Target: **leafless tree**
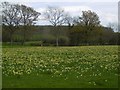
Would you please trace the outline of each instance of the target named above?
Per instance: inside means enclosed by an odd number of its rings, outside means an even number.
[[[75,21],[75,17],[70,16],[68,12],[65,17],[66,17],[65,20],[66,24],[67,24],[69,29],[70,29],[74,26],[75,22],[73,21]]]
[[[118,24],[116,23],[109,23],[108,26],[110,28],[114,30],[112,31],[118,32]]]
[[[84,28],[84,32],[86,36],[86,40],[85,40],[87,44],[88,42],[89,36],[92,31],[97,27],[100,27],[101,26],[100,23],[99,17],[96,13],[91,11],[92,10],[87,10],[89,11],[82,11],[82,15],[83,16],[79,17],[80,21],[80,25],[84,27],[83,30]]]
[[[13,41],[13,35],[15,31],[16,30],[12,27],[17,27],[18,26],[21,19],[22,18],[19,13],[20,13],[20,5],[16,4],[12,4],[8,2],[3,2],[2,5],[2,24],[7,25],[9,28],[10,35],[11,45]]]
[[[9,28],[10,37],[11,43],[12,45],[13,39],[13,35],[16,30],[17,29],[19,25],[23,25],[24,29],[23,30],[23,44],[25,41],[27,32],[25,32],[29,29],[26,27],[34,24],[35,24],[35,20],[36,22],[39,15],[41,14],[33,9],[33,8],[25,6],[25,5],[14,4],[7,2],[3,2],[2,5],[3,10],[2,11],[2,23],[3,25],[7,25]]]
[[[59,34],[60,26],[61,26],[66,23],[65,19],[66,21],[66,14],[64,10],[58,7],[48,7],[44,13],[44,15],[46,19],[47,20],[51,23],[54,28],[55,32],[56,40],[56,46],[59,46]]]
[[[21,9],[20,16],[22,16],[21,22],[20,22],[22,26],[23,24],[24,29],[23,27],[23,41],[22,43],[23,45],[26,40],[26,35],[28,31],[30,28],[28,29],[27,25],[28,26],[30,26],[35,24],[35,21],[37,21],[40,14],[39,12],[35,11],[32,7],[28,7],[24,5],[21,5],[21,7],[20,11]]]
[[[94,26],[92,27],[96,26],[99,26],[100,24],[99,17],[96,13],[91,11],[92,10],[87,10],[89,11],[82,11],[82,17],[80,17],[81,23],[86,26],[92,26],[90,27]]]

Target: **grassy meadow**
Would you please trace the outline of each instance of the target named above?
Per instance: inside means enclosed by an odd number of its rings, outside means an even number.
[[[117,88],[118,86],[118,64],[119,66],[118,57],[118,46],[88,46],[68,47],[12,47],[6,46],[8,47],[3,47],[2,52],[2,58],[3,64],[2,62],[3,71],[2,69],[3,75],[3,88]]]

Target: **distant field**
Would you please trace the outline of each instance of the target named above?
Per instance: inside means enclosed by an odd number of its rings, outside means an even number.
[[[117,70],[118,64],[118,46],[81,46],[77,47],[21,47],[17,47],[13,48],[7,47],[3,47],[3,53],[2,58],[3,62],[2,67],[3,65],[3,88],[114,88],[118,87],[118,68]]]

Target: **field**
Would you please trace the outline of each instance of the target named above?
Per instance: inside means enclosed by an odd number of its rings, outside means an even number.
[[[2,56],[3,64],[2,63],[3,69],[3,88],[117,88],[118,86],[118,64],[119,66],[118,59],[118,46],[81,46],[77,47],[3,47],[3,52]]]

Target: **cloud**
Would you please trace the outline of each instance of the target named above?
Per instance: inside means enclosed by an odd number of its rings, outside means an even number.
[[[109,14],[104,14],[103,18],[104,17],[105,17],[107,21],[112,22],[117,20],[117,15],[113,15],[115,14],[107,13]]]
[[[65,10],[65,12],[69,13],[71,16],[79,16],[83,13],[81,12],[87,10],[92,10],[90,7],[86,6],[62,6],[64,7],[60,7]],[[46,9],[46,7],[42,8],[39,8],[35,10],[41,13],[40,19],[45,20],[44,17],[44,15],[43,14]]]
[[[96,11],[95,8],[92,8],[88,6],[64,6],[60,7],[62,8],[66,11],[64,12],[68,12],[71,16],[75,17],[73,16],[81,16],[82,15],[82,11],[90,10],[97,13],[100,19],[102,25],[106,25],[104,26],[108,25],[108,24],[113,22],[117,22],[118,18],[117,19],[117,14],[116,13],[112,13],[112,12],[107,13],[101,10],[100,11]],[[35,9],[39,12],[43,14],[40,16],[40,20],[45,20],[43,13],[45,11],[46,7],[42,8]]]
[[[45,20],[44,15],[43,14],[46,9],[47,8],[40,8],[36,9],[36,11],[41,13],[41,14],[39,18],[41,20]]]
[[[107,25],[109,23],[114,22],[118,22],[118,14],[116,13],[117,11],[117,3],[115,3],[119,0],[103,0],[105,1],[101,0],[84,0],[85,1],[81,0],[58,0],[60,1],[56,0],[58,1],[54,0],[48,0],[50,1],[46,0],[19,0],[19,2],[19,3],[23,4],[27,6],[33,7],[36,11],[40,12],[43,15],[40,15],[40,23],[42,18],[43,21],[44,19],[43,12],[44,12],[47,7],[47,6],[51,5],[52,6],[57,6],[62,8],[72,16],[80,16],[82,13],[82,11],[89,10],[90,10],[97,13],[100,18],[100,20],[102,24],[103,25]],[[14,0],[6,0],[7,1],[17,2],[18,2],[18,1]],[[114,3],[103,3],[105,2],[116,2]],[[68,3],[71,2],[74,1],[74,3]],[[66,2],[64,3],[58,3],[60,2]],[[100,3],[98,3],[98,1],[102,2]],[[45,3],[40,3],[42,2],[47,2]],[[50,3],[50,2],[54,2],[55,3]],[[84,2],[85,3],[80,3],[80,2]],[[6,1],[4,0],[2,0],[2,1]],[[36,3],[31,3],[34,2]]]
[[[39,8],[35,10],[39,12],[43,12],[47,9],[45,8]]]
[[[109,24],[110,23],[118,23],[118,15],[113,13],[108,13],[102,12],[98,12],[99,18],[100,16],[100,20],[103,26],[104,24],[105,26]]]
[[[85,1],[81,0],[58,0],[60,1],[56,0],[18,0],[20,1],[14,0],[1,0],[1,2],[7,1],[10,2],[118,2],[120,0],[113,0],[115,1],[111,0],[83,0]]]
[[[64,8],[66,12],[67,11],[78,11],[81,10],[79,11],[86,10],[91,10],[91,8],[87,6],[64,6],[61,8]]]
[[[71,16],[77,16],[81,14],[83,10],[84,11],[87,10],[92,10],[90,7],[86,6],[63,6],[62,8],[67,12],[71,14]]]

